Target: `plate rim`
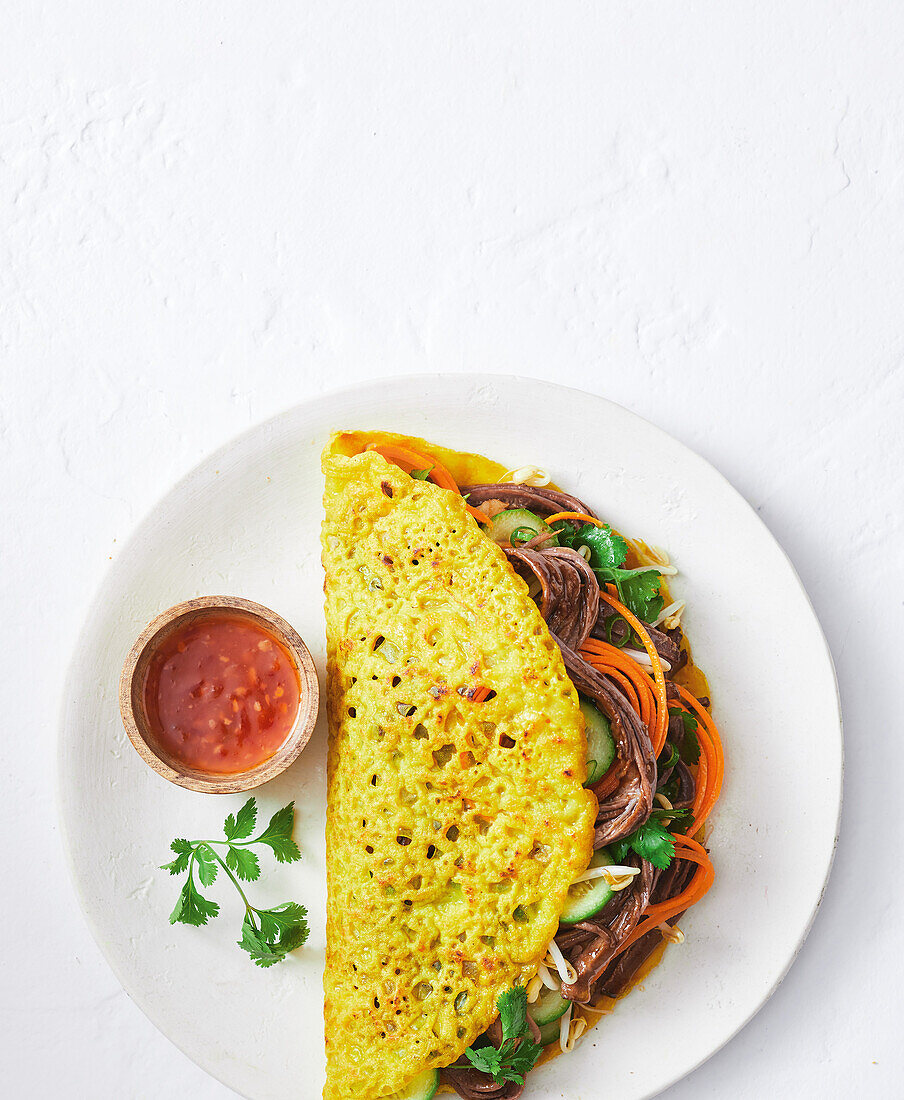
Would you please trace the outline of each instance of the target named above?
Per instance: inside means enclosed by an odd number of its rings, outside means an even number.
[[[833,686],[833,728],[837,728],[837,802],[831,847],[818,894],[801,935],[772,984],[738,1025],[692,1065],[639,1099],[652,1100],[696,1071],[729,1044],[770,1001],[787,976],[809,936],[824,899],[836,858],[843,812],[845,765],[843,709],[835,662],[821,622],[800,575],[785,548],[747,498],[712,462],[664,429],[634,411],[604,395],[543,379],[502,372],[424,372],[386,375],[333,388],[300,400],[245,428],[204,455],[155,498],[129,530],[112,561],[106,567],[86,609],[74,643],[68,653],[62,698],[57,717],[57,741],[53,764],[54,805],[60,828],[60,841],[71,884],[92,939],[124,991],[154,1027],[196,1066],[235,1093],[249,1100],[248,1094],[240,1093],[216,1071],[202,1064],[161,1026],[113,959],[91,912],[77,866],[68,824],[67,794],[64,789],[64,759],[67,729],[74,719],[78,658],[93,624],[105,604],[104,595],[110,581],[166,499],[189,486],[202,470],[277,423],[309,408],[316,417],[316,407],[369,390],[379,390],[391,385],[442,382],[459,383],[462,387],[504,383],[561,391],[607,404],[683,451],[684,455],[736,497],[781,554],[815,624]]]

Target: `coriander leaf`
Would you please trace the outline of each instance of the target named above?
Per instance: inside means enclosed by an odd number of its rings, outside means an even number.
[[[618,864],[622,864],[631,849],[631,838],[630,835],[613,842],[610,842],[608,846],[613,859]]]
[[[614,858],[623,859],[628,846],[638,855],[662,870],[668,867],[674,855],[674,842],[668,831],[654,816],[647,822],[617,844],[619,852]]]
[[[584,524],[578,531],[573,526],[564,523],[555,527],[564,544],[576,549],[583,545],[588,546],[591,552],[590,563],[595,570],[617,568],[623,564],[627,554],[627,544],[621,536],[613,532],[610,526],[598,527],[591,524]]]
[[[264,968],[271,966],[285,959],[285,951],[270,945],[253,926],[250,922],[250,914],[247,914],[242,926],[242,938],[237,944],[250,955],[255,964]]]
[[[699,762],[700,754],[700,745],[697,733],[698,723],[695,717],[681,708],[669,708],[669,716],[681,718],[684,728],[684,735],[679,752],[684,763],[694,765]]]
[[[477,1050],[469,1048],[464,1052],[474,1067],[492,1076],[497,1085],[507,1081],[519,1084],[523,1084],[525,1074],[533,1068],[543,1048],[527,1037],[506,1039],[498,1049],[492,1046],[483,1047]]]
[[[543,1050],[542,1045],[535,1043],[530,1038],[522,1038],[516,1049],[510,1054],[508,1061],[508,1074],[506,1079],[522,1085],[524,1076],[533,1068]]]
[[[503,1041],[498,1049],[491,1045],[477,1048],[466,1048],[465,1055],[475,1068],[490,1075],[497,1084],[509,1081],[523,1085],[523,1077],[535,1064],[543,1048],[532,1041],[528,1025],[526,992],[523,987],[517,986],[499,995],[497,1003],[503,1035]]]
[[[671,809],[660,808],[652,810],[650,821],[660,822],[664,820],[668,822],[667,828],[670,833],[674,832],[687,833],[694,822],[693,812],[691,808]]]
[[[256,854],[245,848],[238,848],[231,845],[227,848],[225,859],[227,867],[234,871],[237,877],[244,881],[254,881],[260,877],[260,864]]]
[[[295,861],[301,858],[301,853],[297,845],[292,839],[292,833],[294,825],[294,801],[275,813],[271,819],[265,831],[257,838],[258,842],[267,844],[273,851],[278,862],[282,863]]]
[[[435,467],[435,466],[428,467],[430,468],[419,470],[413,470],[410,472],[410,476],[415,479],[424,481],[428,480],[430,474]]]
[[[171,844],[171,850],[177,853],[176,859],[167,864],[161,865],[161,869],[167,869],[172,876],[183,872],[187,870],[193,849],[190,842],[181,838],[177,838]]]
[[[207,886],[211,885],[215,882],[218,871],[218,865],[212,849],[204,843],[195,848],[195,857],[198,869],[198,877],[202,885]]]
[[[180,923],[196,926],[206,925],[209,919],[217,917],[220,905],[207,899],[197,891],[190,876],[184,884],[178,900],[169,920],[171,924]]]
[[[659,593],[662,575],[655,569],[642,568],[635,570],[618,570],[618,576],[612,578],[616,584],[623,603],[643,622],[652,622],[657,618],[663,606],[663,599]]]
[[[497,1004],[504,1039],[520,1037],[525,1031],[527,1015],[527,1000],[525,988],[516,986],[502,993],[497,1000]]]
[[[300,934],[302,938],[300,942],[303,943],[308,934],[307,911],[305,907],[296,903],[287,902],[271,909],[256,911],[261,927],[262,933],[268,941],[274,941],[278,937],[284,939],[291,933],[293,938]]]
[[[251,797],[240,809],[235,817],[230,813],[226,819],[224,826],[224,830],[227,840],[231,841],[250,837],[256,823],[257,809],[255,797]]]
[[[661,807],[651,811],[650,819],[658,821],[666,819],[672,820],[683,821],[692,820],[692,812],[691,808],[669,809]]]
[[[474,1068],[493,1077],[497,1081],[502,1081],[502,1066],[503,1056],[501,1050],[491,1045],[476,1050],[470,1046],[464,1053]]]

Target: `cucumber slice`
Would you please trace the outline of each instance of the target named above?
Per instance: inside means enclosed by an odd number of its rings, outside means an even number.
[[[559,1019],[566,1011],[571,1002],[565,998],[556,990],[550,990],[544,986],[536,1002],[527,1006],[528,1013],[535,1022],[541,1027],[546,1024]]]
[[[491,538],[498,543],[511,544],[511,535],[516,532],[516,546],[537,535],[551,531],[549,525],[542,519],[529,510],[519,508],[504,511],[495,516],[491,522],[488,532]],[[554,541],[550,540],[549,545],[555,545]]]
[[[560,1017],[548,1022],[540,1027],[540,1045],[545,1046],[559,1041],[560,1035]]]
[[[439,1085],[439,1072],[434,1069],[428,1069],[419,1074],[405,1089],[385,1095],[381,1100],[431,1100],[435,1095]]]
[[[586,787],[598,782],[610,767],[614,759],[616,750],[609,720],[594,704],[583,698],[580,701],[580,708],[585,720],[585,730],[587,741],[587,776],[584,785]]]
[[[573,884],[569,888],[566,898],[566,905],[560,916],[560,923],[568,925],[587,919],[597,913],[609,900],[615,892],[608,886],[603,877]],[[594,853],[589,865],[591,868],[612,864],[612,857],[607,849],[603,848]]]

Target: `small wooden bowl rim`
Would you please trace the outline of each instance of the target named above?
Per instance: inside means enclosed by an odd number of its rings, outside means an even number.
[[[302,638],[288,622],[269,608],[241,597],[205,596],[184,601],[171,607],[154,618],[139,635],[126,658],[120,680],[119,698],[121,715],[129,739],[141,758],[157,773],[174,784],[196,792],[231,794],[255,788],[275,778],[295,761],[309,740],[316,721],[319,705],[319,685],[313,660]],[[245,772],[220,774],[204,772],[179,763],[162,759],[155,749],[140,700],[147,660],[168,630],[185,617],[199,618],[216,611],[234,612],[257,622],[283,645],[293,662],[299,679],[299,705],[295,723],[277,752],[261,764]]]

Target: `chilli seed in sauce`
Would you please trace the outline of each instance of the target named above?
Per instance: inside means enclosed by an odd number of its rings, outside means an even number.
[[[294,664],[284,647],[270,634],[250,620],[225,613],[193,619],[167,637],[150,662],[144,693],[147,714],[161,749],[184,764],[211,773],[239,773],[255,767],[274,755],[293,727],[299,703],[299,683]]]

